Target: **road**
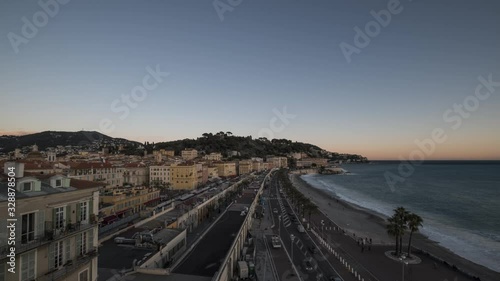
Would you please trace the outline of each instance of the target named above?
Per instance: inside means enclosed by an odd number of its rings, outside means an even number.
[[[280,236],[284,247],[289,256],[293,255],[292,259],[295,266],[296,270],[303,280],[308,281],[329,280],[330,277],[340,277],[346,281],[352,281],[357,280],[344,269],[339,266],[340,271],[332,265],[328,258],[329,254],[324,251],[311,237],[307,231],[303,232],[299,232],[298,227],[299,223],[296,215],[285,198],[282,197],[279,192],[279,183],[276,176],[270,181],[270,191],[269,200],[276,225],[274,232]],[[306,260],[309,260],[312,268],[308,268],[304,265]],[[277,212],[273,212],[276,208]],[[315,249],[314,253],[312,248]]]

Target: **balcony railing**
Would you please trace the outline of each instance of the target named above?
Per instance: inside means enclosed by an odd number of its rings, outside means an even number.
[[[67,262],[61,268],[48,273],[36,279],[38,281],[55,281],[60,280],[65,277],[73,273],[77,270],[84,265],[89,263],[92,259],[98,255],[97,248],[93,247],[95,248],[90,249],[87,253],[82,256],[78,256],[75,260],[71,260]]]
[[[19,254],[41,246],[50,242],[50,241],[60,239],[78,232],[84,231],[92,228],[97,225],[97,220],[95,216],[90,216],[90,220],[86,224],[80,223],[67,224],[65,228],[59,229],[54,229],[53,222],[49,221],[45,221],[45,232],[42,234],[34,237],[27,242],[20,240],[16,240],[15,249],[17,254]],[[0,256],[5,257],[10,251],[11,245],[2,245],[0,248]]]
[[[45,227],[47,235],[54,240],[63,238],[78,232],[84,231],[96,226],[97,224],[97,220],[95,216],[92,216],[88,222],[86,223],[76,222],[78,223],[69,223],[65,226],[67,227],[59,228],[55,228],[53,222],[49,221],[45,223]]]

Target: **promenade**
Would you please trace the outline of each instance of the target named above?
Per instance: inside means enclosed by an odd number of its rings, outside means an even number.
[[[310,222],[311,228],[318,235],[311,235],[317,243],[321,244],[323,249],[329,253],[328,259],[338,264],[344,262],[343,268],[354,268],[355,272],[361,275],[361,279],[374,281],[393,280],[419,280],[434,281],[453,280],[476,280],[428,256],[417,251],[413,253],[421,259],[421,263],[405,265],[399,261],[388,258],[385,253],[395,248],[388,238],[379,232],[371,232],[370,224],[377,224],[377,218],[372,218],[368,213],[361,216],[354,216],[351,210],[344,212],[346,206],[344,202],[336,200],[309,186],[293,175],[292,182],[295,187],[318,206],[320,212],[313,214]],[[355,232],[348,228],[350,224],[367,225],[366,231]],[[372,239],[372,245],[363,247],[358,244],[359,237]],[[337,217],[344,225],[336,224]],[[343,214],[350,212],[348,219]]]

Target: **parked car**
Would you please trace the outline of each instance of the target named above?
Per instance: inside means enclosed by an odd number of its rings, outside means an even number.
[[[331,281],[342,281],[342,279],[340,277],[336,276],[330,276],[328,280]]]

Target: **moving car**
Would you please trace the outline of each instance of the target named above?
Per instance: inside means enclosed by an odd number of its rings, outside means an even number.
[[[297,227],[298,232],[303,233],[305,232],[305,230],[303,226],[299,224]]]
[[[278,211],[275,207],[273,210],[273,213],[278,213]]]

